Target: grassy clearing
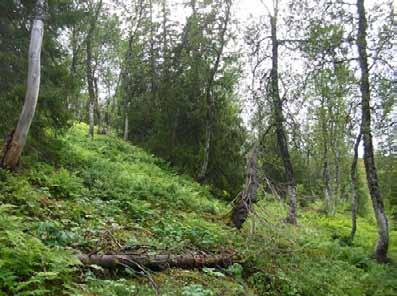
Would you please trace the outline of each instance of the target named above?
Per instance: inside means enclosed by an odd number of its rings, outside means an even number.
[[[280,222],[287,209],[270,198],[263,199],[256,208],[256,212],[240,232],[227,225],[230,206],[212,197],[208,189],[199,185],[188,177],[177,175],[164,161],[112,136],[97,136],[93,142],[86,137],[86,125],[77,125],[58,143],[57,154],[47,163],[38,161],[33,157],[25,157],[23,170],[15,175],[0,170],[0,295],[156,295],[149,278],[128,271],[122,276],[115,274],[105,274],[97,267],[83,269],[73,257],[75,252],[111,252],[126,246],[145,245],[153,251],[164,250],[175,253],[198,250],[213,252],[230,249],[237,251],[244,260],[243,264],[236,264],[226,270],[209,269],[189,271],[176,269],[152,274],[152,279],[159,287],[161,295],[393,295],[397,294],[397,267],[392,264],[385,266],[376,264],[370,257],[376,237],[374,222],[369,219],[359,219],[357,236],[352,247],[344,239],[350,232],[350,213],[340,211],[335,217],[326,217],[319,212],[320,205],[315,204],[301,211],[299,227],[291,227]],[[397,234],[394,229],[391,233],[391,257],[397,261]]]

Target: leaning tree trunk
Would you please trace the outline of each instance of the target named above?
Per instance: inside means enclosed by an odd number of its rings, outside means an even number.
[[[350,237],[352,243],[353,242],[357,227],[357,216],[358,204],[357,195],[358,189],[357,172],[358,150],[359,145],[361,141],[361,136],[362,138],[361,132],[357,135],[356,141],[354,147],[354,152],[353,159],[351,167],[351,171],[352,193],[352,199],[351,203],[352,203],[351,215],[352,223],[351,233]]]
[[[215,77],[219,67],[223,52],[225,44],[225,39],[228,26],[230,18],[231,8],[232,4],[230,0],[226,0],[226,12],[223,27],[220,33],[220,48],[216,51],[217,53],[215,63],[210,73],[206,89],[207,109],[206,130],[205,134],[204,155],[202,164],[197,179],[199,182],[203,182],[205,180],[208,168],[211,143],[213,131],[213,127],[215,116],[215,101],[213,91],[213,85]]]
[[[378,228],[378,239],[375,251],[375,256],[378,262],[384,262],[388,260],[387,255],[389,243],[388,222],[385,213],[383,201],[379,187],[374,155],[374,151],[371,130],[371,117],[370,96],[369,73],[366,36],[367,22],[365,11],[364,0],[357,0],[357,8],[359,19],[358,28],[357,45],[359,56],[359,62],[361,73],[360,82],[361,98],[362,114],[361,131],[363,136],[364,152],[364,160],[368,186],[373,206]]]
[[[257,158],[258,148],[256,144],[253,149],[250,157],[247,163],[247,171],[245,184],[244,191],[240,194],[238,199],[233,208],[232,215],[232,221],[236,228],[240,229],[247,218],[250,211],[252,205],[257,199],[257,191],[259,184],[257,176]]]
[[[296,190],[296,183],[293,168],[288,149],[288,146],[286,134],[284,127],[284,119],[282,107],[282,102],[280,98],[278,80],[278,47],[279,43],[277,37],[277,10],[274,16],[271,17],[271,27],[272,49],[272,58],[271,81],[271,92],[273,103],[273,112],[274,122],[276,129],[277,142],[279,147],[279,151],[283,164],[288,184],[287,190],[288,194],[289,210],[286,222],[293,224],[297,224],[297,213]]]
[[[24,104],[15,130],[10,135],[8,140],[4,145],[1,162],[1,166],[15,171],[21,156],[35,112],[38,99],[40,84],[40,79],[41,51],[44,28],[44,18],[45,0],[37,0],[35,9],[36,11],[32,26],[30,43],[29,47],[28,64],[27,91],[26,91]]]

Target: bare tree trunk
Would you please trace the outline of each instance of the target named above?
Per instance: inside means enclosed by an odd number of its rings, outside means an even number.
[[[97,20],[102,6],[102,1],[100,0],[96,8],[95,15],[91,17],[90,25],[86,40],[86,72],[88,88],[89,96],[89,127],[88,136],[92,138],[94,137],[94,127],[95,123],[94,116],[96,100],[95,81],[94,75],[92,67],[92,39],[95,31],[96,25]]]
[[[132,44],[135,36],[133,32],[131,32],[129,37],[128,48],[126,52],[125,63],[125,68],[122,74],[122,80],[124,91],[124,111],[124,123],[123,138],[126,142],[127,141],[129,137],[129,124],[128,111],[130,103],[129,101],[130,99],[131,94],[130,87],[130,80],[128,72],[128,69],[131,64],[132,56]]]
[[[329,215],[333,215],[334,213],[334,209],[332,199],[333,199],[332,194],[330,183],[330,177],[328,164],[328,160],[326,159],[325,158],[323,165],[323,170],[324,190],[324,197],[326,202],[326,206],[327,214]]]
[[[240,195],[240,199],[238,200],[233,208],[232,217],[232,221],[236,228],[240,229],[247,218],[252,205],[257,199],[257,191],[259,184],[257,176],[257,160],[258,148],[256,144],[253,149],[250,157],[247,163],[247,171],[245,184],[244,191]]]
[[[197,178],[197,181],[201,183],[204,182],[207,173],[209,160],[210,150],[211,141],[212,135],[212,125],[213,111],[214,107],[212,103],[213,99],[211,99],[208,108],[208,118],[206,123],[204,151],[204,156],[200,172]]]
[[[100,106],[99,101],[99,96],[98,81],[97,77],[94,77],[93,82],[94,80],[94,86],[95,104],[95,110],[97,126],[98,126],[97,130],[98,134],[102,134],[101,133],[103,122],[103,120]],[[93,72],[95,73],[96,71],[94,68]],[[96,62],[95,64],[97,64]]]
[[[97,265],[105,268],[112,269],[129,267],[137,270],[141,270],[144,268],[148,268],[152,270],[163,270],[169,268],[181,268],[190,269],[208,267],[225,267],[239,261],[231,254],[224,253],[226,254],[199,254],[186,254],[182,255],[162,254],[155,255],[143,254],[127,254],[93,255],[79,255],[78,258],[84,265]]]
[[[340,154],[338,148],[337,137],[337,133],[335,132],[334,136],[335,138],[333,142],[334,148],[334,158],[335,178],[335,186],[333,204],[335,208],[338,200],[340,200],[341,192],[341,187],[340,168]]]
[[[124,118],[124,130],[123,139],[126,141],[128,141],[129,137],[129,122],[128,113],[129,103],[127,103],[126,105],[125,103]]]
[[[276,128],[277,144],[278,142],[280,156],[283,162],[286,178],[288,183],[287,188],[288,195],[289,211],[286,220],[286,222],[293,224],[297,224],[297,212],[296,189],[296,183],[292,164],[289,153],[286,133],[284,127],[284,120],[282,104],[279,93],[278,68],[278,47],[279,43],[277,37],[277,8],[274,16],[271,16],[271,27],[272,49],[272,58],[271,81],[271,94],[273,101],[273,110],[274,124]]]
[[[354,152],[353,159],[351,167],[351,171],[352,193],[352,202],[351,200],[352,206],[351,212],[352,224],[351,233],[350,237],[352,243],[353,242],[357,227],[357,213],[358,207],[357,194],[358,190],[357,173],[358,150],[359,145],[361,141],[361,136],[362,138],[361,132],[358,133],[354,147]]]
[[[327,117],[324,110],[324,102],[325,98],[322,98],[321,103],[321,111],[322,109],[321,118],[322,137],[323,143],[323,178],[324,186],[323,190],[324,194],[324,198],[326,203],[326,211],[328,215],[333,214],[333,206],[332,199],[333,199],[331,186],[330,183],[330,179],[328,152],[328,145],[329,139],[327,123]]]
[[[230,17],[232,1],[228,0],[226,2],[226,10],[223,27],[220,33],[220,47],[217,51],[217,54],[214,66],[211,71],[207,84],[206,91],[207,107],[207,111],[206,130],[205,134],[204,155],[202,164],[197,179],[199,182],[203,182],[205,180],[208,168],[209,159],[211,144],[213,130],[213,126],[215,114],[215,101],[213,93],[213,85],[216,73],[217,73],[222,56],[225,43],[225,39]]]
[[[92,139],[94,135],[94,124],[95,124],[94,120],[95,100],[95,96],[93,78],[91,63],[92,54],[91,43],[91,38],[89,35],[87,38],[86,51],[87,55],[86,66],[86,73],[88,86],[89,98],[89,130],[88,134]]]
[[[1,166],[8,169],[15,170],[19,162],[29,131],[35,113],[40,87],[40,80],[41,52],[44,29],[44,11],[46,3],[45,0],[37,0],[35,9],[36,10],[31,32],[31,37],[29,47],[28,64],[27,87],[24,104],[15,130],[10,135],[10,139],[4,145],[1,162]]]
[[[95,107],[94,103],[90,100],[89,105],[88,115],[89,121],[89,126],[88,137],[89,135],[92,139],[94,135],[94,116],[95,118],[94,113]]]
[[[357,8],[359,19],[358,28],[357,45],[359,56],[359,62],[361,73],[360,83],[362,112],[361,132],[363,136],[364,150],[364,160],[368,186],[373,206],[378,228],[378,239],[375,251],[375,256],[378,262],[384,262],[388,261],[387,255],[389,243],[388,222],[385,214],[383,201],[378,184],[378,179],[375,162],[373,144],[371,130],[371,118],[370,97],[369,74],[367,51],[366,33],[367,27],[367,21],[365,11],[364,0],[357,0]]]

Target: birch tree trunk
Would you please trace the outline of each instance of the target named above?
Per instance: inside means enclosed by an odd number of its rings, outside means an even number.
[[[19,162],[29,131],[35,112],[38,99],[40,84],[41,51],[44,29],[44,11],[46,3],[45,0],[37,0],[35,9],[36,11],[32,26],[28,57],[28,66],[27,87],[24,104],[15,130],[11,133],[9,138],[4,145],[1,162],[1,166],[8,169],[15,170]]]
[[[361,72],[360,83],[362,114],[361,130],[363,138],[364,150],[364,160],[368,186],[372,202],[377,223],[378,233],[378,239],[375,250],[375,257],[378,262],[384,262],[388,261],[387,255],[389,243],[388,222],[385,212],[382,198],[379,187],[374,155],[374,151],[371,130],[371,117],[370,96],[369,73],[367,50],[366,31],[368,26],[365,11],[364,0],[357,0],[357,9],[359,18],[357,40],[357,47],[359,55],[359,63]]]
[[[277,9],[276,7],[274,16],[271,16],[271,28],[272,50],[271,88],[271,94],[273,102],[273,116],[280,156],[283,162],[286,178],[288,183],[287,187],[289,210],[286,220],[286,223],[297,224],[297,212],[296,189],[296,183],[292,164],[289,153],[288,146],[284,124],[285,120],[283,114],[282,102],[280,98],[278,75],[278,49],[279,43],[277,37]]]
[[[96,8],[95,15],[91,17],[89,25],[89,29],[87,34],[86,43],[86,75],[88,87],[89,99],[89,108],[88,112],[89,122],[89,127],[88,136],[92,138],[94,137],[94,129],[95,121],[94,117],[96,101],[95,81],[92,66],[92,39],[95,32],[96,24],[102,5],[102,1],[99,1]]]
[[[324,196],[326,203],[326,210],[328,215],[333,215],[334,213],[334,209],[332,200],[333,198],[330,183],[330,176],[328,164],[328,160],[326,159],[325,158],[323,165],[323,171],[324,191]]]
[[[323,180],[323,184],[324,188],[323,189],[327,215],[333,215],[333,197],[331,185],[331,180],[329,168],[329,147],[328,143],[330,138],[327,123],[329,119],[327,115],[327,112],[325,108],[325,104],[326,98],[322,96],[321,101],[321,111],[320,115],[321,121],[321,126],[323,146],[323,175],[322,173]]]
[[[124,122],[123,139],[128,142],[129,134],[129,120],[128,116],[129,116],[128,112],[130,101],[131,92],[130,87],[131,89],[131,83],[128,71],[130,71],[127,69],[131,66],[132,58],[132,44],[134,40],[134,34],[135,33],[131,32],[129,38],[128,47],[126,52],[125,63],[122,75],[122,82],[124,90],[124,96],[123,103],[124,111],[123,109],[124,117]]]
[[[129,71],[133,61],[133,45],[136,39],[139,38],[139,30],[144,19],[145,15],[144,16],[145,6],[145,1],[140,0],[135,8],[135,12],[137,16],[136,21],[130,29],[128,40],[128,46],[126,51],[120,75],[120,84],[124,91],[123,96],[123,107],[124,123],[123,138],[127,141],[129,137],[129,121],[128,114],[130,103],[130,99],[134,96],[131,78],[129,74]]]

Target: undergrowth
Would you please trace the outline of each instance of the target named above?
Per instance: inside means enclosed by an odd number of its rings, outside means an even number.
[[[0,170],[0,295],[155,295],[157,288],[161,295],[203,296],[208,295],[397,295],[397,269],[394,264],[378,265],[371,257],[376,235],[374,222],[369,218],[359,218],[357,236],[352,244],[346,240],[350,230],[350,214],[340,211],[331,218],[320,212],[321,205],[313,204],[300,211],[298,227],[288,226],[281,222],[286,210],[281,204],[268,196],[261,199],[254,213],[240,232],[228,225],[230,206],[212,196],[208,188],[201,186],[188,177],[179,175],[162,160],[113,136],[96,136],[94,140],[86,138],[86,125],[76,125],[56,144],[57,152],[44,161],[31,154],[23,159],[23,167],[16,175]],[[177,253],[198,251],[217,252],[232,250],[237,252],[243,261],[226,269],[183,270],[176,269],[153,273],[148,277],[128,271],[122,275],[109,273],[96,266],[84,269],[75,258],[75,254],[81,252],[117,252],[122,248],[143,246],[152,252],[163,251]],[[391,232],[391,258],[396,260],[396,230]]]

